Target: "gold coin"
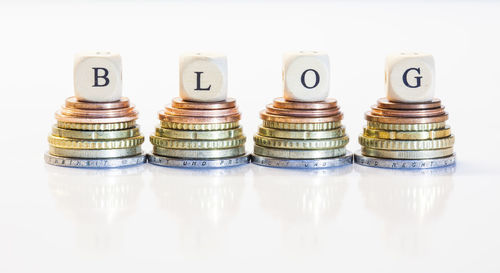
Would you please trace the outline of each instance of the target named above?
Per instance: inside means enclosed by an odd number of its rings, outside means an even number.
[[[417,124],[399,124],[383,123],[371,121],[368,121],[367,124],[369,129],[381,130],[398,131],[423,131],[436,130],[445,128],[446,124],[446,122],[431,123]]]
[[[161,123],[161,127],[164,128],[169,129],[184,130],[203,131],[222,130],[233,129],[239,127],[239,122],[219,123],[206,124],[186,123],[179,123],[162,120]]]
[[[331,149],[321,150],[300,150],[280,149],[258,146],[260,145],[254,145],[254,153],[258,155],[277,158],[296,159],[311,159],[332,158],[342,156],[346,154],[346,149],[344,148]]]
[[[449,156],[453,154],[453,148],[449,148],[432,150],[407,151],[396,151],[375,149],[364,147],[362,147],[361,152],[364,156],[376,157],[379,158],[402,159],[427,159],[444,157]]]
[[[331,149],[345,147],[350,139],[346,136],[338,138],[325,139],[315,140],[299,140],[283,139],[267,137],[259,135],[254,135],[254,144],[264,147],[268,147],[282,149],[291,149],[308,150],[312,150]]]
[[[165,148],[157,146],[153,146],[153,153],[156,155],[169,157],[184,158],[202,159],[217,158],[223,158],[234,157],[239,156],[245,154],[245,147],[243,146],[225,149],[201,150],[195,150],[175,149]]]
[[[340,137],[345,135],[345,127],[340,127],[332,130],[318,131],[295,131],[274,129],[270,128],[266,128],[261,126],[259,129],[259,135],[269,137],[279,138],[286,139],[302,139],[306,140],[335,138]]]
[[[136,126],[136,122],[134,119],[134,121],[115,123],[92,124],[90,123],[78,123],[66,122],[58,121],[57,123],[57,127],[63,129],[77,130],[96,131],[104,131],[119,130],[128,129]]]
[[[139,136],[125,139],[113,140],[81,140],[65,138],[49,135],[48,140],[49,144],[55,147],[69,149],[86,149],[90,150],[99,149],[118,149],[129,148],[141,145],[144,141],[144,136]]]
[[[237,138],[230,139],[216,140],[187,140],[167,138],[160,137],[153,135],[150,138],[150,142],[155,146],[159,146],[164,148],[179,149],[222,149],[235,147],[243,145],[246,141],[246,137],[242,136]]]
[[[446,127],[442,129],[427,131],[391,131],[371,129],[365,127],[363,131],[363,135],[367,137],[383,139],[402,140],[420,140],[437,139],[447,137],[451,135],[451,131],[450,127]]]
[[[234,129],[223,130],[207,131],[186,131],[182,130],[168,129],[160,127],[156,127],[156,136],[168,138],[182,139],[201,140],[218,140],[223,139],[234,138],[244,135],[241,127]]]
[[[74,158],[89,158],[93,159],[104,158],[116,158],[132,156],[137,155],[142,153],[142,150],[140,146],[133,147],[129,148],[118,149],[96,150],[75,149],[71,149],[61,148],[49,145],[49,154],[56,156]]]
[[[278,122],[263,120],[263,127],[275,129],[287,130],[306,131],[319,131],[330,130],[338,128],[342,125],[340,121],[335,122],[315,123],[292,123]]]
[[[52,131],[52,135],[63,138],[81,139],[94,140],[102,140],[121,139],[139,136],[140,134],[139,127],[128,129],[123,130],[103,131],[91,131],[71,130],[59,128],[57,126],[53,126]]]
[[[360,145],[370,148],[376,149],[389,150],[427,150],[448,148],[453,146],[455,139],[453,135],[445,138],[430,140],[390,140],[366,137],[362,135],[358,137]]]

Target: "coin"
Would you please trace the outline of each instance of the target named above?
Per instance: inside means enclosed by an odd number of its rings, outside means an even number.
[[[239,156],[230,158],[212,159],[188,159],[180,158],[166,157],[152,154],[148,154],[148,162],[155,165],[171,167],[192,168],[210,168],[233,167],[248,164],[250,160],[248,155],[244,154]]]
[[[92,159],[107,158],[116,158],[132,156],[138,155],[142,153],[142,150],[140,146],[130,147],[132,148],[114,149],[107,149],[103,150],[89,149],[90,150],[82,149],[71,149],[61,148],[49,145],[49,154],[62,157],[79,158],[88,158]]]
[[[72,158],[68,158],[51,155],[47,152],[44,156],[46,163],[52,165],[66,167],[91,168],[109,168],[124,167],[136,165],[141,164],[146,162],[146,155],[144,154],[128,157],[119,158],[101,159],[88,159]]]
[[[252,162],[258,165],[268,167],[290,168],[311,169],[317,169],[324,168],[339,167],[347,165],[351,165],[353,161],[353,154],[347,151],[345,155],[334,158],[322,159],[309,159],[311,160],[303,159],[289,159],[275,158],[256,155],[252,155]]]
[[[325,117],[337,115],[340,113],[340,109],[338,107],[334,108],[327,109],[321,110],[307,110],[287,109],[283,109],[274,107],[273,104],[269,104],[266,108],[266,113],[271,115],[301,117]]]
[[[444,107],[437,108],[433,109],[419,110],[403,110],[385,109],[379,108],[375,106],[372,106],[371,114],[379,116],[398,117],[404,118],[405,117],[410,117],[414,118],[421,117],[432,117],[439,116],[445,114]]]
[[[254,135],[254,144],[264,147],[268,147],[282,149],[291,149],[308,150],[312,150],[331,149],[345,147],[350,139],[346,136],[335,138],[330,139],[308,140],[300,140],[284,139],[267,137],[259,135]]]
[[[242,136],[235,138],[231,139],[215,140],[189,140],[166,138],[160,137],[154,135],[150,136],[151,143],[155,146],[159,146],[164,148],[181,149],[222,149],[235,147],[243,145],[246,141],[246,137]]]
[[[165,114],[168,115],[180,116],[201,117],[223,117],[235,115],[239,114],[238,108],[234,107],[234,108],[221,109],[209,110],[200,110],[184,109],[180,108],[178,109],[167,106],[165,109]]]
[[[113,102],[90,102],[80,101],[75,97],[70,97],[66,99],[65,106],[69,108],[83,109],[92,110],[105,110],[112,109],[125,108],[129,107],[129,99],[125,97],[122,97],[119,101]]]
[[[293,123],[279,122],[269,121],[263,120],[263,127],[267,128],[287,130],[308,131],[317,131],[330,130],[338,128],[342,125],[340,121],[320,123]]]
[[[177,97],[172,100],[172,107],[180,109],[206,110],[212,110],[221,109],[234,108],[236,105],[236,100],[233,98],[228,98],[224,101],[214,102],[194,102],[182,100],[180,97]]]
[[[354,158],[356,163],[364,166],[384,168],[399,169],[424,169],[444,167],[450,166],[456,164],[456,159],[455,154],[450,155],[450,156],[432,159],[419,159],[415,160],[409,159],[406,160],[402,159],[387,159],[364,156],[358,153],[355,153]]]
[[[270,128],[266,128],[261,126],[259,129],[259,135],[270,137],[286,139],[305,139],[303,140],[312,139],[322,139],[335,138],[340,137],[345,135],[345,127],[340,127],[332,130],[318,131],[295,131],[274,129]]]
[[[274,107],[284,109],[310,110],[319,110],[333,108],[337,107],[337,101],[334,99],[327,99],[323,101],[317,102],[300,102],[286,101],[284,98],[280,97],[275,99],[274,99],[273,103]]]
[[[100,110],[94,110],[67,108],[62,108],[60,112],[63,115],[70,117],[74,117],[97,118],[115,118],[124,116],[137,115],[138,113],[132,105],[131,107],[127,108],[116,109]]]
[[[204,140],[218,140],[222,139],[235,138],[243,135],[243,131],[241,127],[234,129],[223,130],[207,131],[188,131],[169,129],[164,128],[160,127],[156,127],[156,136],[168,138],[181,139]]]
[[[342,120],[343,116],[342,112],[334,116],[311,118],[296,117],[284,116],[273,115],[267,114],[265,110],[260,112],[261,119],[263,120],[276,122],[293,123],[319,123],[334,122]]]
[[[64,115],[63,115],[59,112],[57,112],[55,116],[57,120],[58,121],[70,123],[85,123],[89,124],[100,123],[119,123],[132,121],[138,119],[137,115],[126,116],[113,118],[93,118],[75,117],[71,117]]]
[[[205,131],[222,130],[233,129],[238,127],[239,126],[239,122],[217,123],[210,124],[210,123],[205,124],[187,123],[179,123],[162,120],[161,121],[161,126],[162,128],[179,130],[188,130]]]
[[[399,131],[420,131],[437,130],[445,128],[446,124],[445,122],[432,123],[414,124],[381,123],[379,122],[368,121],[366,126],[370,129],[380,130]]]
[[[451,131],[450,127],[446,127],[442,129],[427,131],[391,131],[371,129],[366,127],[362,130],[364,130],[363,135],[367,137],[383,139],[404,140],[416,140],[437,139],[447,137],[451,135]]]
[[[369,148],[387,150],[423,150],[440,149],[452,147],[456,138],[452,135],[449,137],[431,140],[390,140],[374,138],[366,137],[362,135],[358,137],[360,145]]]
[[[97,140],[121,139],[140,136],[139,127],[128,129],[123,130],[103,131],[91,131],[71,130],[59,128],[57,126],[53,126],[52,130],[52,134],[57,137],[78,139]]]
[[[453,154],[453,147],[443,149],[429,150],[407,151],[399,151],[385,150],[375,149],[364,147],[362,147],[361,151],[362,155],[367,156],[381,158],[404,159],[427,159],[444,157],[449,156]]]
[[[273,148],[258,146],[260,145],[254,145],[254,154],[262,156],[278,158],[297,159],[313,159],[330,158],[335,157],[342,156],[346,154],[346,149],[344,148],[333,149],[317,150],[302,150],[280,149]]]
[[[408,103],[392,102],[388,100],[386,99],[388,98],[382,98],[378,100],[378,106],[381,108],[387,109],[406,110],[422,110],[429,109],[438,108],[442,105],[440,100],[436,98],[429,102],[419,103]]]
[[[245,147],[241,146],[233,148],[223,149],[201,150],[197,150],[175,149],[165,148],[157,146],[153,146],[153,153],[156,155],[179,158],[187,159],[192,158],[198,159],[221,158],[226,158],[239,156],[245,154]]]
[[[85,149],[89,150],[100,149],[116,149],[129,148],[141,145],[144,141],[144,137],[140,136],[123,139],[115,140],[84,140],[65,138],[58,137],[53,135],[48,135],[48,141],[50,145],[55,147],[69,149]]]
[[[200,116],[196,117],[184,116],[179,116],[167,115],[160,111],[159,115],[159,119],[171,122],[178,123],[192,123],[203,124],[220,123],[224,123],[235,122],[240,120],[240,114],[230,115],[232,116],[218,117],[206,117]]]
[[[93,124],[85,123],[77,123],[57,121],[57,126],[58,128],[74,130],[98,131],[106,131],[119,130],[128,129],[133,127],[137,125],[135,120],[132,121],[116,123]]]
[[[389,117],[383,116],[378,116],[374,115],[369,112],[366,112],[365,115],[366,120],[371,121],[382,123],[386,123],[407,124],[415,124],[432,123],[443,122],[447,120],[448,118],[448,114],[446,114],[439,116],[434,117],[412,118]]]

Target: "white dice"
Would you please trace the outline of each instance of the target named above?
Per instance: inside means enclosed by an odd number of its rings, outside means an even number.
[[[185,54],[180,57],[179,68],[180,96],[183,100],[201,102],[213,102],[226,100],[227,96],[227,60],[226,56],[218,54],[195,53],[193,54]]]
[[[110,102],[120,100],[122,93],[122,62],[119,54],[108,52],[93,52],[89,53],[81,53],[75,55],[74,64],[74,85],[75,95],[78,100],[93,102]]]
[[[328,54],[314,51],[299,51],[301,52],[288,53],[284,54],[283,59],[283,71],[282,71],[284,91],[284,96],[285,100],[303,102],[324,101],[327,97],[329,92],[330,78],[330,67]]]
[[[435,70],[434,59],[431,54],[411,53],[403,53],[399,54],[391,55],[386,58],[385,83],[388,100],[396,102],[418,103],[430,101],[434,98],[435,80]]]

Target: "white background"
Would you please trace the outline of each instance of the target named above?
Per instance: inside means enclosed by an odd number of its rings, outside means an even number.
[[[234,4],[224,2],[163,4],[162,2],[79,3],[0,3],[0,115],[1,119],[0,246],[0,272],[399,272],[500,272],[500,176],[497,159],[500,128],[498,114],[500,75],[500,6],[493,2],[443,2],[431,3],[366,2],[302,3],[266,2]],[[259,123],[258,112],[275,97],[281,96],[281,54],[288,50],[323,50],[329,52],[332,65],[331,96],[337,98],[345,116],[344,123],[351,138],[349,149],[358,150],[357,138],[364,124],[363,114],[383,94],[384,55],[400,51],[422,51],[434,54],[437,68],[436,96],[442,100],[450,115],[449,123],[456,137],[457,164],[455,168],[421,172],[408,172],[374,169],[357,166],[315,172],[269,169],[251,165],[235,169],[199,172],[149,166],[107,171],[65,169],[44,165],[43,154],[47,148],[46,137],[55,121],[53,114],[72,93],[72,65],[74,52],[98,49],[118,51],[123,57],[124,92],[140,111],[141,130],[147,137],[158,123],[156,113],[178,93],[178,54],[187,51],[215,51],[227,54],[229,62],[229,95],[237,99],[243,115],[242,125],[249,139],[247,150],[253,149],[251,139]],[[145,143],[143,148],[148,152],[152,145]]]

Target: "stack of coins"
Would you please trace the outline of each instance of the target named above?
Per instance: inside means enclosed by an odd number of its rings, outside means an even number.
[[[45,157],[46,162],[53,165],[73,167],[92,168],[122,167],[143,163],[147,160],[142,152],[141,145],[144,141],[144,137],[140,133],[139,128],[136,124],[138,114],[133,105],[131,105],[128,98],[115,96],[121,96],[121,91],[116,93],[113,98],[104,98],[102,103],[95,101],[107,91],[113,91],[104,89],[97,97],[91,98],[91,92],[82,87],[88,78],[81,79],[75,72],[75,87],[84,93],[75,92],[82,97],[71,97],[67,99],[61,110],[56,113],[57,124],[53,126],[52,131],[48,138],[49,150]],[[75,63],[75,70],[85,71],[86,69],[91,70],[88,63],[95,62],[90,66],[95,67],[98,63],[102,69],[109,71],[101,76],[94,74],[98,77],[106,79],[104,87],[108,86],[115,78],[111,77],[114,69],[118,70],[117,65],[111,65],[117,58],[109,53],[100,56],[86,55],[83,59],[79,57]],[[95,78],[93,89],[99,83]]]
[[[153,145],[153,153],[148,157],[151,164],[173,167],[200,168],[208,168],[229,167],[249,163],[249,158],[245,151],[246,138],[239,124],[241,115],[238,110],[235,99],[226,98],[225,81],[226,76],[225,69],[225,56],[197,54],[181,56],[181,67],[180,71],[181,83],[181,97],[173,99],[171,104],[158,114],[162,126],[157,127],[154,135],[150,136],[150,140]]]
[[[285,55],[283,71],[285,85],[284,98],[276,98],[272,104],[267,105],[266,109],[259,114],[263,122],[258,132],[254,137],[254,151],[253,160],[255,164],[272,167],[297,168],[321,168],[341,166],[352,163],[352,154],[344,149],[349,140],[341,123],[343,116],[335,99],[327,99],[329,71],[328,55],[316,52],[300,52]]]
[[[439,99],[433,98],[433,90],[429,90],[432,86],[433,72],[427,72],[433,69],[433,59],[426,55],[413,54],[408,57],[404,55],[396,56],[402,60],[397,60],[393,70],[388,69],[398,76],[389,79],[395,82],[400,81],[405,85],[398,85],[392,82],[387,83],[391,86],[387,98],[379,99],[377,105],[372,106],[371,110],[365,114],[367,125],[359,138],[362,149],[355,157],[356,162],[361,165],[390,168],[430,168],[447,166],[456,163],[453,148],[455,137],[451,133],[450,127],[446,125],[448,115]],[[412,99],[418,92],[422,92],[422,98]],[[412,72],[417,73],[412,80],[409,76]],[[412,88],[411,92],[405,93],[407,86]]]

